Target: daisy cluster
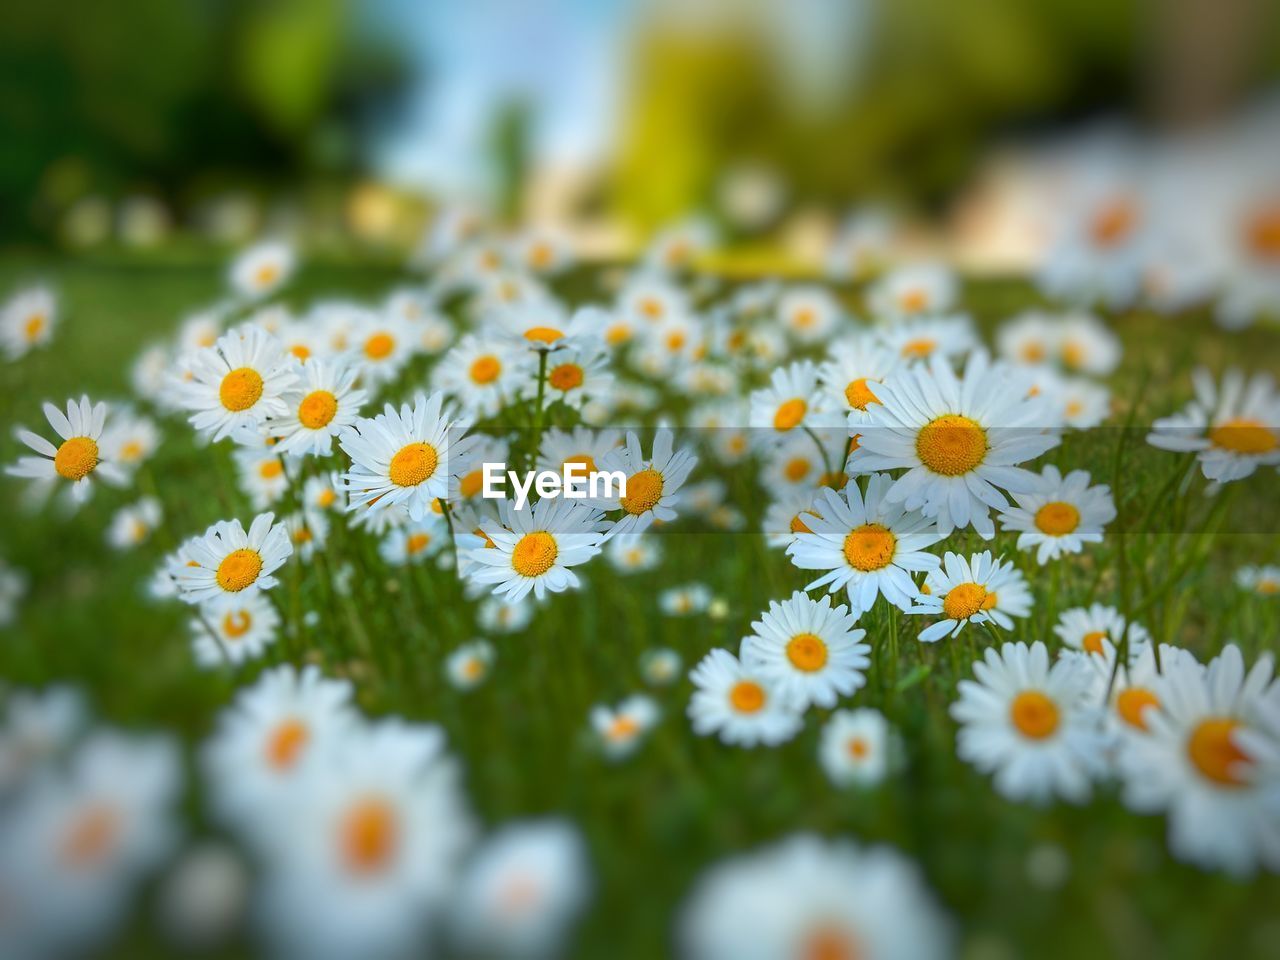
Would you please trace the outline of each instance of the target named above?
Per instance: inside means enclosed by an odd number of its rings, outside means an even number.
[[[234,260],[224,297],[195,311],[134,363],[131,401],[45,403],[49,431],[17,430],[29,452],[7,469],[27,482],[27,502],[80,509],[101,483],[131,492],[104,527],[112,549],[155,551],[150,597],[184,607],[192,659],[239,688],[199,752],[201,806],[236,851],[210,860],[235,889],[239,856],[254,866],[254,930],[277,953],[293,956],[406,955],[445,941],[467,954],[554,955],[588,899],[586,852],[577,828],[558,820],[502,826],[485,842],[441,727],[357,711],[354,696],[372,675],[397,673],[431,637],[440,675],[463,694],[497,675],[504,644],[556,604],[590,606],[611,580],[643,584],[675,560],[667,531],[733,533],[769,575],[770,592],[746,608],[725,586],[687,579],[610,598],[641,624],[649,616],[744,628],[688,651],[652,644],[636,664],[646,691],[595,704],[579,722],[598,758],[619,764],[681,736],[659,691],[681,697],[692,733],[741,749],[782,747],[816,724],[816,760],[835,789],[871,789],[909,768],[916,750],[889,703],[940,693],[956,726],[955,752],[1012,802],[1086,801],[1111,784],[1133,811],[1166,815],[1172,854],[1211,870],[1280,870],[1280,687],[1267,654],[1249,664],[1236,644],[1204,655],[1158,640],[1136,621],[1149,607],[1102,567],[1125,492],[1096,481],[1082,434],[1109,421],[1122,344],[1081,281],[1062,306],[1008,317],[988,342],[966,307],[961,278],[944,262],[889,263],[885,215],[856,217],[832,245],[830,280],[727,282],[703,265],[715,239],[708,223],[693,219],[661,232],[630,271],[600,271],[586,296],[568,296],[573,247],[553,232],[502,233],[460,209],[443,213],[413,257],[421,276],[373,302],[328,299],[302,306],[288,295],[299,260],[289,244],[265,242]],[[676,921],[682,947],[693,958],[948,954],[951,926],[914,864],[897,851],[801,834],[707,870]],[[15,751],[15,802],[0,815],[22,869],[60,884],[88,846],[82,930],[34,886],[31,942],[68,950],[119,921],[128,889],[164,860],[180,775],[174,750],[112,741],[110,760],[78,759],[81,746],[36,776],[26,750]],[[1198,371],[1187,407],[1150,425],[1150,446],[1177,454],[1168,483],[1184,495],[1199,464],[1210,497],[1280,465],[1280,397],[1268,375]],[[623,475],[624,490],[583,500],[484,496],[486,462],[566,474],[572,467]],[[194,505],[165,480],[197,464],[218,477],[217,503]],[[55,299],[17,297],[36,347],[54,330]],[[126,797],[77,772],[82,764],[140,770]],[[1081,570],[1096,572],[1085,606],[1059,609],[1058,581]],[[16,617],[26,578],[0,566],[0,622]],[[1259,597],[1276,594],[1274,567],[1246,567],[1237,582]],[[195,454],[180,462],[167,441],[185,433]]]

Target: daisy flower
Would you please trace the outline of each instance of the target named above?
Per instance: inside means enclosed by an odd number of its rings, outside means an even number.
[[[1031,492],[1012,494],[1016,505],[1004,509],[999,517],[1003,531],[1018,531],[1017,549],[1036,552],[1037,562],[1042,566],[1066,553],[1080,553],[1085,543],[1102,543],[1103,528],[1117,516],[1109,485],[1090,486],[1090,474],[1084,470],[1075,470],[1063,477],[1056,465],[1046,465]]]
[[[344,491],[340,474],[334,470],[307,479],[303,487],[302,500],[302,507],[309,512],[326,512],[335,510],[340,511],[344,509],[343,496]]]
[[[908,473],[894,481],[885,498],[936,519],[942,536],[971,525],[986,540],[995,535],[989,508],[1008,506],[1001,490],[1026,493],[1035,482],[1035,475],[1015,465],[1039,456],[1059,443],[1058,435],[1045,429],[1045,413],[1039,401],[1023,397],[1014,389],[1012,369],[1002,364],[992,365],[983,352],[972,355],[961,378],[940,358],[900,372],[880,386],[881,405],[872,406],[857,449],[850,454],[849,464],[853,473],[905,469]]]
[[[842,490],[848,479],[846,468],[848,456],[852,445],[846,427],[817,429],[812,433],[795,433],[768,449],[760,483],[773,495],[781,497],[797,490],[813,493],[819,486]]]
[[[782,294],[778,303],[778,316],[783,326],[796,342],[803,344],[820,343],[829,337],[842,318],[842,312],[839,303],[831,293],[821,286],[808,285],[794,287]]]
[[[791,739],[802,728],[802,717],[760,667],[750,666],[724,649],[713,649],[691,670],[690,679],[695,688],[688,707],[694,733],[704,737],[715,732],[725,744],[749,747],[759,744],[774,746]]]
[[[1130,624],[1115,608],[1098,603],[1094,603],[1088,607],[1077,607],[1063,611],[1052,632],[1070,649],[1102,656],[1106,642],[1119,646],[1127,635],[1131,649],[1150,640],[1149,634],[1143,626],[1135,622]]]
[[[895,763],[899,745],[893,730],[882,713],[874,709],[864,708],[856,710],[836,710],[822,729],[819,744],[819,760],[829,779],[838,787],[850,786],[871,787],[881,783]]]
[[[428,397],[420,393],[415,395],[413,404],[403,404],[398,410],[388,402],[383,413],[371,418],[360,418],[340,435],[340,446],[352,459],[352,468],[344,477],[349,499],[348,511],[364,507],[380,511],[395,506],[406,506],[411,519],[421,520],[436,499],[449,496],[449,457],[465,458],[475,439],[460,436],[463,424],[448,419],[442,414],[443,394],[437,391]]]
[[[441,519],[432,514],[420,520],[394,527],[386,533],[379,545],[379,553],[385,562],[392,566],[402,566],[421,563],[438,554],[448,541],[448,531]]]
[[[927,591],[920,594],[909,613],[939,616],[944,618],[923,630],[918,638],[923,642],[934,642],[945,637],[955,637],[968,622],[983,623],[990,621],[1007,630],[1013,627],[1012,617],[1024,618],[1029,615],[1032,597],[1024,577],[1012,563],[994,560],[989,550],[968,559],[949,551],[945,554],[942,567],[930,572],[926,578]]]
[[[518,346],[537,353],[545,353],[578,345],[580,339],[592,340],[598,336],[597,321],[600,315],[594,308],[584,307],[571,314],[557,300],[541,299],[530,303],[519,303],[493,310],[488,314],[487,325],[494,333],[504,336]]]
[[[620,760],[633,754],[649,730],[658,722],[659,708],[652,698],[642,694],[636,694],[625,699],[615,707],[597,705],[592,708],[589,717],[591,726],[606,756],[614,760]]]
[[[659,325],[672,318],[687,316],[691,311],[686,295],[681,289],[662,277],[650,275],[639,275],[629,282],[618,298],[619,314],[639,329]]]
[[[175,745],[165,738],[101,730],[92,734],[63,765],[49,769],[5,809],[4,831],[0,832],[0,870],[6,895],[5,947],[17,944],[16,955],[38,957],[81,955],[101,949],[125,919],[130,899],[144,879],[171,855],[178,833],[177,807],[182,783],[181,763]]]
[[[710,588],[701,583],[692,583],[663,590],[658,597],[659,608],[667,617],[688,616],[705,612],[712,599]]]
[[[572,926],[586,906],[591,890],[586,848],[579,831],[566,821],[545,820],[509,823],[494,833],[471,859],[461,877],[449,912],[454,942],[465,955],[494,956],[524,960],[563,956]]]
[[[579,578],[570,568],[583,564],[600,552],[604,528],[600,513],[578,501],[544,499],[517,511],[508,500],[499,502],[500,520],[483,520],[479,527],[494,547],[472,551],[473,564],[466,575],[477,583],[492,584],[495,595],[517,602],[531,592],[539,599],[579,585]]]
[[[1280,399],[1270,375],[1259,373],[1247,378],[1237,369],[1227,370],[1219,390],[1208,370],[1199,367],[1192,375],[1196,398],[1180,413],[1156,420],[1146,442],[1156,447],[1177,452],[1194,452],[1207,479],[1220,482],[1229,482],[1249,477],[1260,466],[1280,465]]]
[[[100,444],[104,459],[115,463],[125,470],[133,471],[153,455],[161,440],[161,435],[154,421],[148,417],[139,415],[128,409],[114,411],[110,424],[105,427]]]
[[[1040,310],[1029,310],[1017,315],[1000,326],[996,334],[996,347],[1000,356],[1011,363],[1030,366],[1037,366],[1053,362],[1058,358],[1060,343],[1059,323],[1050,315]]]
[[[118,550],[131,549],[144,543],[158,527],[162,518],[162,508],[160,503],[155,497],[145,497],[135,503],[119,509],[113,516],[106,533],[106,540],[109,545]]]
[[[300,510],[283,517],[282,523],[287,531],[294,548],[295,556],[304,564],[309,564],[317,551],[323,549],[329,532],[329,520],[326,514]]]
[[[1081,430],[1090,429],[1103,423],[1111,414],[1111,393],[1107,388],[1084,378],[1067,378],[1061,379],[1053,396],[1058,405],[1062,422],[1068,427]]]
[[[652,570],[657,566],[661,558],[661,551],[654,538],[638,534],[631,534],[612,537],[605,546],[605,558],[616,571],[624,575]]]
[[[645,651],[641,656],[640,665],[641,674],[650,686],[668,686],[678,679],[682,663],[680,655],[674,650],[667,648],[656,648]]]
[[[1280,566],[1274,565],[1264,565],[1260,566],[1244,566],[1237,570],[1234,579],[1238,587],[1262,597],[1273,597],[1280,596]]]
[[[775,370],[771,376],[769,386],[752,392],[750,398],[749,425],[766,433],[769,441],[776,441],[797,427],[834,426],[831,417],[823,417],[822,398],[818,383],[818,368],[811,361],[802,360]]]
[[[1131,735],[1136,731],[1147,731],[1145,714],[1161,702],[1157,690],[1164,670],[1180,669],[1184,660],[1194,669],[1203,672],[1204,668],[1188,651],[1166,644],[1160,644],[1158,663],[1154,646],[1146,637],[1130,643],[1127,660],[1117,666],[1118,648],[1109,638],[1100,641],[1101,649],[1097,652],[1066,649],[1060,651],[1059,658],[1076,658],[1086,669],[1092,678],[1088,695],[1089,703],[1105,705],[1104,725],[1113,738]]]
[[[958,290],[955,276],[949,267],[939,263],[924,263],[903,266],[895,269],[874,283],[868,293],[868,305],[874,317],[901,320],[947,313],[956,302]]]
[[[572,464],[589,474],[598,470],[598,463],[620,446],[622,436],[620,431],[611,429],[595,430],[585,427],[575,427],[568,431],[552,428],[543,435],[538,452],[537,469],[544,471],[557,471],[563,476],[568,466]]]
[[[941,960],[953,954],[950,924],[924,882],[920,868],[890,847],[861,847],[845,839],[830,841],[799,833],[772,846],[726,860],[704,873],[683,909],[679,931],[681,955],[692,960],[773,960],[777,958],[898,958],[914,960]]]
[[[208,604],[215,609],[225,609],[277,584],[277,580],[272,574],[281,567],[294,550],[283,524],[274,524],[274,514],[266,513],[255,517],[247,534],[239,519],[215,523],[202,536],[193,538],[183,545],[187,561],[173,567],[180,598],[191,604]]]
[[[710,250],[715,240],[715,229],[709,220],[703,217],[693,217],[662,229],[651,241],[645,256],[645,263],[654,270],[679,272],[688,269],[698,256]]]
[[[805,514],[811,513],[819,491],[815,488],[798,487],[785,491],[766,508],[763,520],[763,531],[768,547],[786,549],[794,542],[799,534],[812,532],[807,524]]]
[[[877,385],[893,372],[900,362],[899,354],[871,335],[861,335],[855,338],[838,342],[832,346],[829,359],[820,366],[818,371],[819,381],[826,395],[824,404],[846,412],[850,428],[855,430],[865,419],[868,407],[880,402],[875,391]]]
[[[465,691],[475,688],[485,680],[491,671],[496,655],[493,645],[486,640],[478,639],[460,646],[447,657],[445,663],[445,674],[450,684],[456,689]]]
[[[193,618],[190,623],[193,654],[197,664],[206,668],[217,668],[232,664],[239,664],[262,656],[268,646],[275,642],[281,619],[274,606],[262,594],[253,594],[205,617]]]
[[[433,384],[455,398],[472,416],[491,417],[514,398],[534,373],[527,354],[500,340],[483,340],[470,333],[447,352],[433,371]]]
[[[286,282],[295,269],[296,261],[294,250],[287,244],[275,241],[258,244],[244,251],[233,261],[230,271],[230,283],[234,290],[246,299],[258,299],[271,294]]]
[[[513,601],[497,596],[488,596],[481,601],[477,609],[477,622],[481,629],[489,633],[516,634],[522,632],[532,620],[535,606],[528,600]]]
[[[16,432],[17,439],[40,456],[25,456],[5,469],[9,475],[36,480],[38,490],[47,490],[64,481],[68,484],[71,501],[76,504],[84,503],[92,494],[92,483],[98,479],[115,486],[123,486],[129,478],[117,462],[107,459],[101,445],[104,434],[108,410],[107,403],[92,404],[86,395],[78,401],[68,400],[65,414],[52,404],[44,403],[43,410],[50,425],[62,440],[57,446],[35,433],[19,428]]]
[[[545,403],[561,402],[578,409],[590,398],[598,397],[607,392],[614,378],[610,371],[609,354],[598,341],[584,340],[573,346],[552,351],[547,355],[545,386]],[[535,375],[522,388],[522,394],[533,400],[538,393],[538,379]]]
[[[851,612],[855,617],[870,609],[879,594],[901,609],[909,610],[917,592],[912,574],[937,568],[941,560],[924,550],[941,539],[934,524],[917,511],[908,512],[901,504],[888,502],[885,494],[893,482],[887,475],[879,474],[869,477],[865,496],[854,481],[847,484],[841,493],[826,488],[820,492],[811,511],[802,518],[810,531],[798,533],[787,552],[796,568],[829,571],[804,587],[808,591],[825,585],[831,593],[847,587]]]
[[[850,696],[865,684],[865,670],[870,664],[868,645],[862,642],[867,631],[856,628],[856,619],[843,604],[833,607],[829,595],[816,602],[799,590],[784,602],[770,601],[769,609],[752,626],[753,633],[742,640],[741,655],[744,665],[757,669],[795,709],[802,712],[812,705],[831,708],[840,696]]]
[[[260,450],[249,447],[241,447],[234,451],[233,456],[241,489],[246,494],[255,510],[263,510],[279,501],[289,488],[289,480],[282,458],[276,455],[274,446]]]
[[[413,355],[414,339],[406,323],[388,313],[369,313],[353,332],[349,360],[359,372],[362,385],[375,389],[396,379]]]
[[[636,434],[628,430],[625,446],[610,452],[599,463],[600,472],[622,471],[626,478],[626,496],[586,502],[599,509],[609,511],[621,509],[624,515],[610,528],[609,537],[642,532],[655,521],[670,522],[676,518],[677,493],[697,463],[697,458],[686,449],[673,450],[674,435],[670,429],[660,428],[653,434],[651,459],[644,458],[640,442]]]
[[[1128,737],[1116,761],[1127,806],[1141,812],[1165,811],[1168,818],[1168,843],[1174,856],[1207,869],[1220,869],[1242,877],[1253,873],[1259,865],[1272,871],[1280,870],[1280,833],[1276,828],[1276,799],[1280,777],[1280,685],[1273,676],[1273,657],[1263,654],[1247,673],[1239,648],[1230,644],[1204,670],[1186,658],[1167,665],[1153,686],[1157,703],[1141,715],[1145,730]]]
[[[1078,313],[1066,316],[1061,321],[1058,332],[1058,355],[1063,366],[1073,373],[1097,376],[1106,376],[1114,372],[1121,360],[1122,350],[1120,339],[1095,315]]]
[[[288,664],[265,670],[251,687],[240,690],[231,706],[220,713],[215,731],[203,747],[201,760],[214,809],[224,821],[258,839],[273,830],[272,810],[287,809],[299,792],[302,772],[311,764],[322,763],[327,753],[350,733],[357,717],[351,706],[353,691],[349,681],[325,679],[313,664],[299,670]]]
[[[978,347],[979,342],[972,323],[967,316],[926,317],[898,323],[888,328],[881,328],[876,332],[888,349],[901,361],[907,363],[926,360],[935,357],[953,359],[961,357]]]
[[[440,924],[455,887],[464,854],[476,831],[461,788],[459,764],[447,753],[441,729],[385,719],[340,737],[319,762],[308,766],[291,801],[264,818],[273,824],[272,836],[266,842],[266,864],[261,916],[268,924],[267,935],[277,955],[316,958],[422,956],[428,934]]]
[[[552,229],[539,228],[526,231],[513,242],[511,259],[531,272],[544,275],[554,275],[562,272],[572,265],[574,259],[572,245],[568,237]]]
[[[57,305],[53,292],[44,286],[20,291],[9,299],[0,309],[0,344],[9,360],[15,361],[26,355],[30,350],[47,345],[51,340],[57,321]]]
[[[313,359],[302,365],[299,382],[281,396],[289,413],[269,421],[270,434],[278,440],[278,449],[282,454],[328,456],[332,451],[333,438],[356,421],[361,407],[369,396],[366,391],[355,387],[357,371],[338,362]]]
[[[248,424],[258,424],[271,417],[286,417],[290,411],[281,397],[297,382],[296,361],[285,353],[280,341],[259,327],[247,325],[229,331],[218,339],[214,345],[199,349],[189,357],[192,379],[182,385],[180,398],[184,407],[193,412],[189,420],[195,429],[217,441]]]
[[[1009,799],[1044,803],[1056,796],[1078,804],[1090,798],[1092,779],[1102,772],[1104,747],[1096,709],[1085,701],[1091,676],[1076,659],[1060,659],[1050,667],[1047,648],[1039,640],[1029,648],[1025,643],[1009,643],[985,650],[985,658],[974,663],[975,680],[960,680],[959,699],[951,705],[951,716],[961,725],[957,737],[957,755],[983,772],[994,774],[996,790]]]

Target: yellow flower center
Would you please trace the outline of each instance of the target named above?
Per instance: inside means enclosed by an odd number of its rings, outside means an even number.
[[[611,346],[616,346],[626,342],[631,338],[631,328],[624,323],[618,323],[611,326],[606,330],[605,337],[606,343]]]
[[[310,732],[306,724],[296,717],[291,717],[278,724],[268,737],[265,747],[265,755],[268,765],[279,772],[293,768],[310,739]]]
[[[1123,720],[1131,726],[1146,731],[1147,727],[1143,714],[1148,708],[1159,707],[1159,699],[1151,690],[1137,686],[1124,689],[1116,697],[1116,710]]]
[[[302,361],[308,360],[311,356],[311,351],[309,347],[304,344],[295,344],[289,348],[289,352],[296,358]]]
[[[100,862],[107,856],[117,839],[121,824],[118,811],[103,803],[95,803],[88,806],[73,818],[64,835],[60,847],[60,854],[63,862],[73,867],[84,868]]]
[[[870,403],[879,403],[878,398],[868,386],[868,378],[859,378],[850,382],[846,387],[844,392],[847,403],[852,408],[864,411]]]
[[[812,933],[804,942],[799,954],[798,960],[862,960],[864,953],[858,944],[845,931],[825,925]]]
[[[1086,634],[1082,640],[1082,646],[1085,651],[1097,655],[1102,655],[1105,653],[1103,645],[1103,641],[1108,638],[1105,631],[1093,631]]]
[[[1187,743],[1188,754],[1194,764],[1205,777],[1224,787],[1238,787],[1244,783],[1238,767],[1249,764],[1251,758],[1232,741],[1232,733],[1241,726],[1238,720],[1225,717],[1212,717],[1201,721],[1193,731]]]
[[[233,638],[245,635],[253,624],[253,618],[249,611],[230,611],[223,619],[223,634]]]
[[[854,529],[846,536],[843,546],[844,555],[848,563],[858,571],[869,572],[884,568],[892,562],[896,549],[896,536],[888,529],[881,524],[869,523]]]
[[[734,710],[741,713],[756,713],[764,707],[766,699],[765,691],[761,685],[751,680],[739,680],[731,689],[729,695],[730,703]]]
[[[1255,455],[1268,453],[1275,449],[1280,442],[1275,429],[1254,418],[1236,417],[1227,420],[1211,428],[1208,435],[1211,442],[1221,449],[1243,455]]]
[[[67,439],[59,447],[54,458],[54,467],[59,476],[72,481],[78,481],[90,473],[97,465],[99,457],[99,449],[96,441],[88,437],[80,436]]]
[[[791,533],[795,534],[808,533],[812,532],[802,518],[804,513],[795,515],[791,520],[789,527]]]
[[[317,390],[308,394],[302,401],[299,407],[298,415],[300,423],[308,429],[317,430],[327,426],[335,417],[338,407],[337,399],[333,393],[327,390]]]
[[[268,460],[260,464],[259,469],[259,474],[262,479],[273,479],[280,476],[283,472],[283,466],[280,460]]]
[[[1247,243],[1250,250],[1260,259],[1272,261],[1280,261],[1280,202],[1276,202],[1262,210],[1249,219],[1246,228]]]
[[[46,322],[46,317],[41,313],[36,313],[28,317],[24,324],[23,329],[25,338],[29,341],[33,341],[37,339],[45,328]]]
[[[591,455],[584,453],[580,453],[572,456],[563,461],[561,470],[562,474],[566,473],[571,464],[582,468],[582,470],[575,471],[580,475],[584,472],[588,474],[597,472],[597,468],[594,459]]]
[[[258,267],[254,274],[254,282],[257,287],[262,288],[268,287],[274,284],[280,275],[280,270],[277,264],[271,263],[264,263]]]
[[[1036,690],[1027,690],[1015,695],[1010,707],[1010,718],[1014,726],[1022,735],[1031,739],[1043,739],[1053,734],[1058,728],[1060,721],[1060,714],[1057,705],[1045,694]]]
[[[870,750],[869,746],[865,739],[861,737],[856,736],[849,739],[847,745],[847,749],[851,757],[856,760],[862,760],[869,754]]]
[[[336,499],[336,494],[331,488],[324,488],[319,493],[317,497],[317,502],[321,508],[328,508],[333,505]]]
[[[438,454],[434,447],[425,442],[409,443],[394,455],[389,468],[389,478],[395,484],[402,487],[417,486],[433,475],[438,467]]]
[[[808,307],[801,307],[794,312],[793,317],[793,325],[800,329],[808,329],[812,327],[816,321],[816,311]]]
[[[551,344],[562,338],[564,335],[560,330],[545,326],[535,326],[524,332],[524,338],[530,341]]]
[[[231,371],[223,379],[219,388],[219,398],[224,408],[232,412],[242,412],[254,406],[262,396],[264,385],[262,376],[254,369],[247,367],[242,367]]]
[[[1095,245],[1104,248],[1111,248],[1120,244],[1133,232],[1138,220],[1138,210],[1136,205],[1130,198],[1119,197],[1111,200],[1102,206],[1094,215],[1089,226],[1089,233]]]
[[[936,474],[947,476],[960,476],[973,470],[982,463],[988,449],[987,436],[982,427],[967,417],[956,415],[945,415],[936,418],[920,429],[916,441],[916,452],[923,465]]]
[[[905,312],[916,313],[923,311],[928,305],[929,299],[927,293],[919,288],[913,288],[901,293],[899,300],[901,309]]]
[[[136,440],[130,440],[123,444],[120,450],[119,459],[125,462],[133,462],[138,460],[142,456],[143,450],[142,444]]]
[[[579,365],[572,363],[563,363],[551,370],[548,376],[548,382],[552,388],[564,392],[580,387],[584,381],[584,372]]]
[[[789,661],[797,669],[804,672],[816,672],[824,667],[828,658],[827,644],[814,633],[803,632],[792,636],[786,647],[786,653]]]
[[[476,469],[461,477],[459,481],[459,491],[461,496],[468,499],[472,498],[482,490],[483,486],[483,473],[481,469]]]
[[[788,431],[799,425],[807,412],[807,404],[805,400],[797,397],[785,401],[778,407],[773,420],[774,428],[779,431]]]
[[[841,471],[824,473],[819,477],[818,482],[819,486],[828,487],[834,490],[842,490],[848,481],[848,475]]]
[[[1037,512],[1034,519],[1036,527],[1043,533],[1050,536],[1064,536],[1076,530],[1080,521],[1080,515],[1078,509],[1072,504],[1066,502],[1056,501],[1043,505]]]
[[[973,616],[981,610],[987,597],[987,591],[982,585],[975,583],[962,583],[952,588],[947,594],[943,601],[943,612],[948,619],[957,620],[964,620]]]
[[[364,345],[364,354],[371,360],[382,360],[391,354],[395,347],[395,340],[391,335],[384,332],[379,332],[368,338]]]
[[[621,715],[614,718],[606,731],[605,737],[612,741],[622,741],[634,737],[639,731],[639,726],[632,717]]]
[[[1030,364],[1035,364],[1043,362],[1047,352],[1044,343],[1040,341],[1028,341],[1022,345],[1019,354],[1023,362]]]
[[[346,865],[351,872],[358,874],[370,874],[384,869],[394,857],[399,829],[398,817],[393,806],[381,797],[367,797],[352,804],[341,821],[341,851]]]
[[[661,318],[665,312],[662,303],[658,298],[652,297],[645,297],[640,299],[638,306],[638,310],[642,315],[651,320],[656,320]]]
[[[788,481],[792,483],[797,483],[803,480],[810,470],[810,462],[801,456],[790,460],[784,466],[783,473]]]
[[[220,563],[216,572],[216,582],[225,591],[235,593],[244,590],[255,582],[261,572],[263,564],[260,554],[253,549],[241,548],[230,553]]]
[[[919,359],[929,356],[937,348],[937,341],[927,337],[920,337],[908,341],[902,345],[900,352],[901,356],[908,359]]]
[[[411,555],[416,555],[425,550],[431,540],[430,535],[424,532],[417,532],[410,535],[406,541],[406,552]]]
[[[494,382],[502,372],[502,364],[495,355],[483,355],[474,360],[469,369],[469,376],[474,383],[484,385]]]
[[[516,544],[512,554],[512,565],[514,570],[522,576],[533,578],[545,574],[554,564],[558,555],[558,546],[554,536],[544,531],[536,531],[524,535]]]
[[[662,497],[664,482],[662,474],[655,469],[647,468],[634,474],[627,479],[626,487],[627,495],[621,498],[620,504],[627,513],[638,516],[654,508]]]

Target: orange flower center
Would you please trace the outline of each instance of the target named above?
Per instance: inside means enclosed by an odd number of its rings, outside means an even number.
[[[1043,533],[1050,536],[1064,536],[1076,530],[1080,521],[1080,515],[1078,509],[1072,504],[1066,502],[1056,501],[1045,504],[1037,512],[1034,519],[1036,527]]]
[[[223,379],[219,388],[220,401],[224,408],[232,412],[241,412],[249,409],[257,403],[263,393],[264,383],[262,376],[254,369],[247,367],[243,367],[230,371]]]
[[[402,487],[417,486],[433,475],[438,467],[438,454],[434,447],[425,442],[409,443],[394,455],[389,468],[389,478],[395,484]]]
[[[310,739],[310,732],[306,724],[296,718],[288,718],[275,727],[268,738],[265,747],[265,754],[268,765],[277,771],[283,771],[293,768]]]
[[[216,572],[216,582],[225,591],[234,593],[244,590],[256,581],[263,567],[262,558],[256,550],[241,548],[230,553],[220,563]]]
[[[469,376],[473,382],[483,385],[494,382],[502,372],[502,363],[494,355],[483,355],[474,360],[469,369]]]
[[[799,425],[808,411],[806,400],[796,397],[783,402],[778,408],[773,419],[774,429],[781,431],[788,431]]]
[[[1210,429],[1208,435],[1211,442],[1221,449],[1243,455],[1256,455],[1268,453],[1275,449],[1279,442],[1276,429],[1254,418],[1236,417],[1224,421]]]
[[[560,330],[545,326],[535,326],[524,332],[524,338],[530,341],[551,344],[562,338],[564,335]]]
[[[988,448],[986,432],[975,421],[963,416],[948,414],[934,419],[919,431],[916,441],[916,451],[923,465],[934,473],[946,476],[960,476],[973,470],[983,462]]]
[[[729,693],[729,700],[735,711],[742,713],[756,713],[764,707],[766,699],[765,691],[761,685],[751,680],[741,680],[734,684]]]
[[[1143,714],[1148,708],[1159,707],[1159,699],[1151,690],[1140,687],[1130,687],[1121,691],[1116,697],[1116,709],[1121,718],[1131,726],[1146,731],[1147,727]]]
[[[790,639],[786,647],[786,653],[789,661],[797,669],[803,672],[816,672],[824,667],[828,659],[827,644],[814,633],[803,632],[795,635]]]
[[[1058,728],[1060,721],[1060,714],[1057,705],[1044,693],[1034,690],[1027,690],[1015,695],[1010,707],[1010,717],[1014,726],[1022,735],[1031,739],[1043,739],[1053,734]]]
[[[399,829],[398,817],[394,807],[382,797],[363,798],[350,806],[341,822],[341,850],[348,869],[355,873],[365,875],[378,872],[386,868],[394,857]]]
[[[1239,767],[1249,765],[1250,759],[1233,741],[1232,735],[1240,726],[1239,720],[1223,717],[1211,717],[1199,723],[1192,733],[1187,744],[1188,753],[1193,763],[1204,776],[1222,786],[1234,788],[1243,785]]]
[[[1280,261],[1280,202],[1276,202],[1265,208],[1248,220],[1246,227],[1247,245],[1254,255],[1260,259],[1273,262]]]
[[[317,430],[327,426],[336,416],[338,405],[337,399],[333,393],[327,390],[317,390],[308,394],[302,401],[299,407],[298,415],[300,423],[308,429]]]
[[[537,577],[547,572],[554,564],[558,555],[558,547],[555,538],[545,531],[536,531],[524,535],[516,544],[512,554],[512,566],[515,571],[525,577]]]
[[[364,354],[371,360],[383,360],[391,354],[395,347],[395,340],[391,335],[384,332],[379,332],[368,338],[364,345]]]
[[[848,563],[858,571],[869,572],[884,568],[892,562],[896,549],[896,536],[882,524],[870,523],[854,529],[846,536],[843,546],[844,555]]]
[[[1107,249],[1117,246],[1125,241],[1132,233],[1138,223],[1138,210],[1136,205],[1130,198],[1120,197],[1106,202],[1094,215],[1090,223],[1089,232],[1093,242],[1096,246]]]
[[[1105,652],[1103,645],[1103,641],[1108,638],[1105,631],[1093,631],[1086,634],[1082,640],[1082,646],[1084,650],[1092,654],[1103,655]]]
[[[627,479],[626,486],[627,495],[621,498],[620,504],[627,513],[634,515],[641,515],[654,508],[659,502],[663,493],[664,481],[661,473],[651,468],[647,468],[632,475]]]
[[[88,475],[98,465],[99,449],[96,441],[88,437],[81,436],[67,439],[59,447],[54,458],[54,467],[59,476],[72,481],[77,481]]]
[[[74,867],[88,867],[100,862],[107,857],[119,834],[120,826],[120,817],[116,810],[104,803],[95,803],[87,807],[74,817],[62,839],[60,852],[63,862]]]
[[[868,378],[859,378],[849,382],[844,391],[846,400],[851,408],[865,411],[868,405],[872,403],[879,403],[878,398],[868,386]]]
[[[579,365],[571,363],[563,363],[551,370],[548,376],[548,382],[552,388],[564,392],[580,387],[584,381],[584,372]]]
[[[982,609],[988,595],[987,591],[982,585],[975,583],[962,583],[952,588],[947,594],[943,601],[943,611],[946,617],[953,620],[963,620],[972,617]]]

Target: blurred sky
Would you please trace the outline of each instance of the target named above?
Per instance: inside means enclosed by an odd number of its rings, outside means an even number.
[[[392,29],[407,51],[415,77],[406,115],[378,149],[380,173],[401,183],[475,193],[485,189],[485,159],[495,107],[520,97],[534,108],[531,149],[537,162],[581,167],[603,160],[614,140],[632,76],[630,54],[638,32],[659,20],[665,30],[714,32],[743,26],[767,40],[778,77],[797,103],[820,104],[823,96],[846,89],[859,58],[858,43],[872,4],[867,0],[619,0],[472,0],[464,3],[422,3],[417,0],[374,0],[366,12],[380,27]]]

